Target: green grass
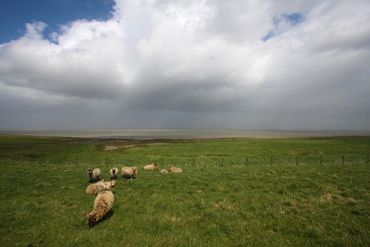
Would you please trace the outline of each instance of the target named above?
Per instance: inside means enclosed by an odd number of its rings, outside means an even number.
[[[370,149],[370,138],[266,139],[240,139],[169,141],[103,141],[85,139],[9,136],[0,136],[0,192],[1,197],[0,212],[0,236],[1,246],[115,246],[370,246],[370,165],[367,160]],[[86,172],[88,167],[101,167],[105,179],[109,178],[109,169],[113,166],[121,167],[128,164],[140,166],[137,179],[129,180],[120,178],[114,189],[115,201],[111,215],[92,229],[87,227],[86,215],[92,209],[94,197],[86,195],[84,191],[88,183]],[[154,172],[145,172],[142,168],[144,164],[157,161],[163,168],[174,163],[185,170],[182,174],[161,175]],[[106,145],[120,146],[116,151],[103,151]],[[320,151],[323,155],[323,163],[320,165]],[[342,165],[342,154],[346,158]],[[298,156],[298,165],[294,162]]]

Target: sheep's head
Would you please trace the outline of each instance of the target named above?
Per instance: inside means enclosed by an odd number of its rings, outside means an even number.
[[[88,174],[91,178],[93,171],[93,169],[89,168],[88,170]]]
[[[91,214],[89,214],[88,219],[88,224],[90,228],[94,226],[94,224],[95,226],[97,222],[96,219],[95,215]]]
[[[137,167],[135,165],[133,168],[132,166],[133,174],[135,174],[136,176],[137,172]]]

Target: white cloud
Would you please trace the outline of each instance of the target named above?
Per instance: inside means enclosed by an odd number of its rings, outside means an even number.
[[[88,20],[75,20],[63,26],[49,38],[41,35],[47,24],[40,22],[26,24],[26,33],[19,39],[0,45],[0,100],[7,105],[0,108],[2,116],[11,115],[12,120],[0,122],[0,126],[6,127],[16,119],[24,120],[31,117],[18,109],[32,107],[32,112],[42,111],[45,119],[51,113],[58,124],[50,123],[53,127],[73,126],[94,127],[135,127],[139,121],[142,127],[282,128],[309,129],[337,128],[354,129],[370,129],[370,101],[364,92],[370,92],[370,73],[366,65],[370,64],[370,3],[366,1],[241,1],[189,1],[151,0],[129,1],[117,0],[112,18],[106,21]],[[299,12],[303,20],[295,24],[281,17]],[[74,120],[65,120],[66,112],[70,112],[75,107]],[[265,43],[262,38],[270,32],[274,34]],[[57,108],[60,116],[52,113]],[[45,125],[42,117],[39,126]],[[281,21],[276,25],[276,19],[280,17]],[[95,119],[94,123],[85,119]]]

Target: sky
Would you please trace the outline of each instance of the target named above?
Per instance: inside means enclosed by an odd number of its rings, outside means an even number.
[[[232,1],[216,0],[37,0],[30,1],[0,0],[0,129],[71,129],[94,128],[158,128],[235,129],[327,130],[370,130],[370,0],[304,0],[300,1],[284,0],[236,0]]]

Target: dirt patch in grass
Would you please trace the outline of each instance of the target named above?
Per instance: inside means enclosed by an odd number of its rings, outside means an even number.
[[[119,147],[115,146],[105,146],[104,151],[111,151],[119,149]]]

